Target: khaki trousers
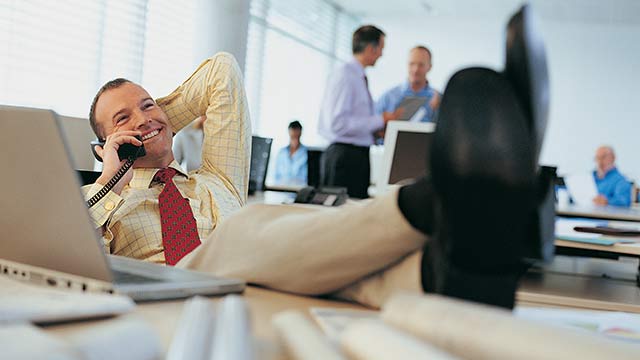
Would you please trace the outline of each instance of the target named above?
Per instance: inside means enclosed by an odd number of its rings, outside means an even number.
[[[426,236],[413,228],[402,215],[397,204],[397,190],[378,198],[360,203],[350,203],[334,208],[306,205],[249,205],[224,221],[205,239],[200,247],[179,262],[178,266],[211,273],[219,276],[243,279],[247,282],[283,291],[308,295],[330,294],[335,297],[359,302],[372,307],[379,307],[394,290],[422,291],[420,281],[420,257]]]

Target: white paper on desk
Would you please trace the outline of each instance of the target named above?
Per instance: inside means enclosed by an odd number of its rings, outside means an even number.
[[[592,174],[578,174],[565,177],[565,184],[575,204],[582,205],[593,205],[593,200],[598,194],[596,185]]]
[[[555,224],[555,237],[561,239],[565,238],[588,239],[594,239],[602,237],[602,235],[596,233],[578,232],[574,230],[575,227],[580,226],[590,227],[603,226],[607,226],[608,222],[605,220],[577,219],[557,217]]]
[[[81,354],[76,352],[65,342],[28,323],[12,323],[0,325],[0,340],[1,358],[6,359],[19,360],[26,359],[72,360],[78,360],[82,359]]]
[[[311,315],[331,342],[338,344],[340,340],[340,337],[348,325],[359,320],[370,320],[381,321],[379,318],[379,312],[370,310],[359,310],[336,308],[331,308],[315,307],[310,309]]]
[[[523,306],[523,307],[518,306],[514,311],[515,316],[539,322],[561,326],[576,329],[590,333],[595,333],[611,339],[640,344],[640,315],[622,312],[567,309],[541,308]]]
[[[148,323],[141,319],[134,317],[118,318],[92,324],[83,331],[71,335],[65,339],[75,351],[81,354],[83,360],[108,360],[112,359],[125,360],[151,360],[160,359],[162,355],[162,346],[158,335]]]
[[[605,220],[601,220],[580,218],[569,218],[557,217],[555,224],[555,237],[560,240],[578,241],[582,241],[594,244],[605,245],[610,245],[614,243],[621,243],[630,244],[638,242],[640,237],[623,237],[576,231],[574,228],[579,226],[584,227],[610,226],[620,229],[637,230],[637,226],[629,222],[614,222]]]
[[[120,318],[96,322],[89,322],[76,330],[68,331],[61,335],[49,332],[27,323],[12,323],[0,325],[0,359],[13,359],[96,360],[152,360],[161,358],[161,345],[157,336],[151,327],[141,319],[133,318]]]
[[[75,291],[50,288],[26,283],[0,275],[0,287],[2,291],[0,298],[0,322],[27,321],[41,323],[93,318],[126,313],[132,310],[135,306],[134,302],[128,297],[116,295],[93,293],[83,293]]]
[[[421,106],[416,112],[409,120],[409,122],[420,122],[427,112],[424,106]]]

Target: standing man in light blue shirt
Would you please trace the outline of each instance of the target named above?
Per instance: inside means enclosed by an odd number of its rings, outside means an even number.
[[[388,112],[396,110],[405,97],[421,97],[425,98],[423,109],[417,111],[425,113],[418,121],[425,122],[433,122],[439,106],[441,97],[440,93],[431,87],[427,79],[427,75],[432,66],[432,58],[431,51],[425,46],[420,45],[411,49],[409,54],[408,71],[408,81],[393,88],[384,93],[378,101],[376,105],[376,113]]]
[[[599,195],[594,198],[593,202],[598,205],[608,205],[628,207],[631,203],[631,184],[618,170],[615,165],[615,154],[613,148],[607,145],[599,147],[596,151],[595,159],[597,166],[593,172],[593,176],[598,190]]]
[[[296,120],[289,124],[288,129],[290,141],[288,146],[281,148],[277,154],[276,163],[276,168],[275,181],[277,184],[290,185],[306,185],[308,172],[307,169],[307,158],[308,160],[307,148],[300,141],[302,130],[302,126],[300,122]]]
[[[342,65],[329,77],[321,105],[319,121],[319,133],[331,143],[324,153],[321,168],[321,185],[346,187],[351,198],[367,198],[370,178],[369,148],[374,142],[374,132],[383,129],[388,121],[399,117],[402,112],[401,108],[392,113],[375,114],[373,101],[368,89],[368,82],[364,69],[369,66],[374,66],[378,58],[382,56],[385,34],[379,29],[371,25],[359,27],[353,34],[352,43],[353,59]]]

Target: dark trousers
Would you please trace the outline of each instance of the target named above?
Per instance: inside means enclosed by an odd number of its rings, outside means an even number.
[[[356,146],[351,144],[333,143],[328,147],[323,155],[321,175],[321,185],[328,186],[346,187],[350,197],[357,198],[368,198],[368,187],[370,183],[370,172],[369,147]]]

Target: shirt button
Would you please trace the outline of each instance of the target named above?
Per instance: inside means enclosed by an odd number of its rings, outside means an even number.
[[[108,211],[110,211],[114,209],[115,207],[115,203],[113,201],[109,201],[104,204],[104,209]]]

